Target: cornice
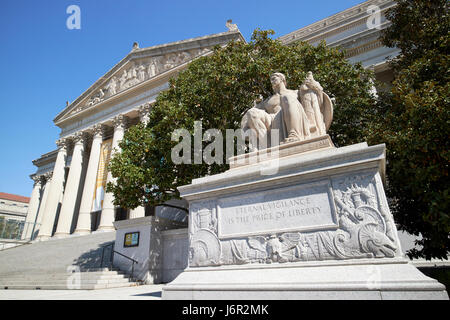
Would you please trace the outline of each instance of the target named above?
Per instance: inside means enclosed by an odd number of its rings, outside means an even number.
[[[383,44],[381,40],[377,39],[372,41],[371,41],[360,46],[353,48],[347,49],[345,53],[345,58],[349,58],[355,56],[356,56],[369,51],[383,46]]]
[[[131,112],[135,111],[136,115],[138,114],[138,107],[145,103],[153,104],[158,93],[168,88],[168,84],[167,81],[162,81],[162,84],[154,87],[148,88],[146,87],[138,92],[134,91],[119,101],[111,102],[98,107],[93,110],[90,110],[80,115],[76,115],[64,121],[63,125],[61,125],[62,130],[59,137],[68,137],[75,132],[87,130],[96,124],[102,124],[109,128],[113,126],[112,121],[114,117],[120,114],[128,115]],[[104,138],[106,138],[108,134],[104,134]]]
[[[56,149],[54,150],[49,152],[42,155],[38,159],[32,160],[32,163],[36,166],[41,166],[51,162],[55,162],[57,157],[58,149]]]
[[[314,23],[292,32],[278,38],[283,44],[288,44],[299,41],[317,42],[325,38],[339,33],[364,23],[369,15],[367,12],[367,8],[372,5],[375,5],[380,7],[382,13],[391,7],[395,6],[395,2],[391,0],[369,0],[362,3]]]
[[[380,38],[381,30],[377,29],[365,29],[365,30],[352,34],[344,38],[331,42],[327,43],[327,46],[332,47],[341,46],[347,49],[351,49],[351,48],[359,46],[360,44],[364,44],[365,42]],[[381,28],[387,27],[391,22],[387,21],[381,24]]]

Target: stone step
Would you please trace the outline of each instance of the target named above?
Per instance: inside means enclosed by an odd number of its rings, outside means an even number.
[[[73,280],[80,279],[80,289],[100,289],[104,288],[139,285],[139,282],[135,282],[125,273],[116,268],[108,267],[111,250],[111,245],[115,239],[115,231],[106,233],[98,233],[82,236],[73,236],[61,239],[53,239],[46,241],[38,242],[4,251],[0,251],[0,289],[56,289],[68,290],[67,282],[73,283]],[[80,271],[80,275],[75,272],[70,271]]]
[[[66,280],[70,277],[66,275],[60,275],[56,276],[54,275],[52,276],[24,276],[22,277],[18,276],[12,277],[0,278],[0,283],[4,282],[23,281],[47,281]],[[127,279],[131,277],[127,275],[81,275],[80,277],[81,281],[90,280],[107,280],[122,279],[126,278]]]
[[[70,276],[74,275],[74,273],[35,273],[31,274],[27,273],[28,274],[18,274],[0,275],[0,281],[3,279],[27,278],[44,278],[48,279],[52,278],[67,278]],[[122,276],[129,276],[125,272],[121,271],[111,271],[109,272],[103,271],[101,272],[81,272],[80,275],[83,278],[105,277]]]
[[[130,277],[126,275],[109,275],[111,276],[105,275],[96,276],[88,275],[81,275],[79,278],[77,277],[70,278],[66,276],[39,277],[28,276],[20,277],[15,277],[1,278],[0,283],[8,282],[21,281],[48,281],[46,282],[55,281],[67,281],[67,279],[80,279],[81,281],[104,280],[126,279],[130,279]]]
[[[41,280],[19,280],[15,281],[0,281],[0,286],[21,285],[28,285],[26,284],[39,286],[40,285],[67,285],[68,281],[66,280],[53,280],[49,281]],[[96,280],[98,279],[84,280],[80,281],[82,285],[85,284],[102,284],[121,283],[125,283],[132,282],[130,279],[126,278],[123,278],[119,279],[108,279]]]
[[[65,285],[46,284],[42,285],[26,284],[17,285],[17,284],[6,286],[0,286],[0,290],[59,290],[67,290],[67,286]],[[127,283],[121,283],[99,284],[83,284],[78,288],[73,288],[73,290],[87,290],[104,289],[111,288],[128,287],[137,286],[141,284],[134,282],[129,282]]]
[[[77,236],[61,239],[52,239],[47,241],[37,242],[24,246],[13,248],[8,250],[0,251],[0,277],[2,276],[23,273],[42,273],[67,272],[67,267],[73,265],[80,267],[82,271],[106,271],[110,269],[103,267],[101,269],[102,254],[104,251],[104,257],[103,261],[104,265],[108,263],[109,255],[111,248],[102,249],[105,245],[113,243],[115,239],[115,232],[106,232],[81,236]]]
[[[123,273],[120,269],[116,268],[109,268],[106,267],[102,268],[90,268],[86,269],[80,268],[80,272],[116,272]]]

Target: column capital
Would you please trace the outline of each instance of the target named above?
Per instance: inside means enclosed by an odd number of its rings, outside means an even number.
[[[53,171],[49,171],[42,175],[43,179],[45,179],[46,183],[47,182],[51,181],[53,175]]]
[[[56,141],[56,145],[57,145],[59,149],[67,148],[69,143],[70,143],[69,139],[65,138],[61,138],[57,140]]]
[[[84,133],[89,136],[93,137],[98,135],[103,136],[105,133],[106,126],[104,124],[100,123],[97,123],[83,130]]]
[[[93,136],[99,136],[103,137],[103,136],[105,133],[105,129],[106,129],[105,125],[101,124],[102,123],[99,123],[95,124],[91,127],[89,129]]]
[[[115,116],[112,120],[114,128],[122,127],[124,130],[128,123],[128,117],[122,114]]]
[[[30,176],[30,177],[34,182],[34,186],[39,185],[37,184],[42,184],[44,179],[44,176],[42,175],[34,175],[36,174]]]
[[[71,141],[75,144],[80,143],[84,143],[84,142],[88,137],[88,133],[83,131],[80,131],[73,134],[69,137]]]

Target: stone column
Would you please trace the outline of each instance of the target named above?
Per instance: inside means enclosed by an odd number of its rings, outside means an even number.
[[[29,204],[25,221],[24,229],[22,235],[22,239],[30,239],[34,228],[34,224],[36,220],[39,207],[39,203],[41,199],[42,183],[42,176],[38,176],[34,175],[32,178],[34,182],[33,191],[32,189],[31,198]]]
[[[44,181],[42,189],[43,189],[41,202],[40,204],[35,226],[33,230],[33,235],[39,232],[42,222],[44,214],[45,207],[47,200],[50,187],[52,179],[53,172],[51,171],[52,172],[48,172],[43,175],[43,179]]]
[[[113,203],[114,197],[112,193],[106,192],[104,198],[103,202],[103,206],[100,219],[100,223],[97,231],[115,231],[113,224],[115,218],[115,207]],[[120,151],[118,144],[122,139],[124,134],[126,123],[127,118],[122,115],[118,115],[113,120],[114,128],[114,132],[112,144],[111,159],[114,153]],[[107,177],[107,182],[115,182],[110,172],[109,171]]]
[[[56,142],[59,148],[53,172],[53,175],[48,189],[48,196],[43,214],[42,223],[39,233],[38,238],[40,240],[46,240],[52,236],[53,228],[56,216],[61,195],[63,191],[65,171],[65,167],[67,152],[67,139],[61,139]]]
[[[81,177],[83,165],[84,144],[85,136],[81,131],[71,137],[74,143],[73,153],[66,185],[56,231],[55,233],[55,237],[60,238],[70,235],[73,216],[75,213],[75,208]]]
[[[103,126],[99,124],[94,126],[92,130],[93,136],[92,144],[84,186],[82,196],[79,215],[75,232],[77,234],[89,234],[91,231],[91,211],[95,189],[98,167],[100,158],[101,146],[103,138]]]

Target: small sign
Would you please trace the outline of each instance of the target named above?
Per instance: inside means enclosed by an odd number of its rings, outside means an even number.
[[[125,234],[124,243],[124,247],[132,247],[139,246],[139,236],[140,232],[130,232],[132,233],[127,233]]]

